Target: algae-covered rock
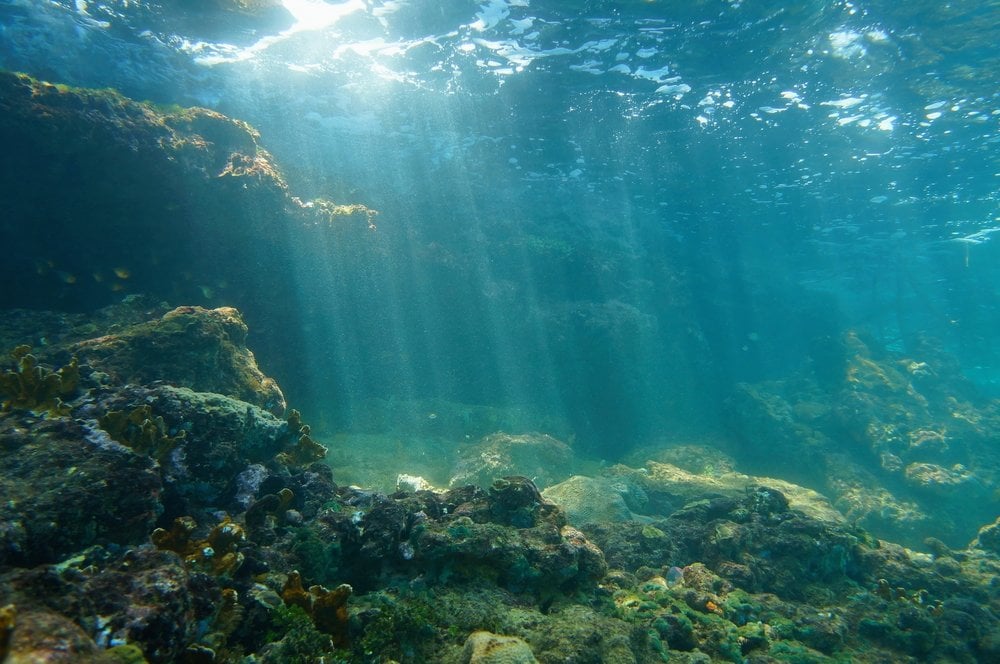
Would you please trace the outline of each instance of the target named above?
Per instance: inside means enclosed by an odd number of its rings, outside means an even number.
[[[571,448],[566,444],[548,435],[535,433],[518,435],[497,432],[461,449],[449,485],[453,487],[471,484],[488,488],[497,478],[513,475],[519,475],[529,477],[540,486],[547,486],[559,481],[569,475],[573,457]]]
[[[608,569],[602,554],[581,532],[567,526],[561,509],[543,499],[537,489],[527,478],[511,477],[499,482],[488,492],[471,486],[442,493],[423,491],[414,495],[402,493],[386,496],[348,487],[339,492],[350,510],[323,514],[325,538],[335,537],[340,543],[341,581],[350,583],[361,594],[386,575],[421,576],[441,584],[476,583],[485,578],[509,591],[519,593],[561,593],[592,588]]]
[[[85,310],[101,307],[132,291],[174,301],[199,303],[224,301],[278,318],[291,313],[290,294],[295,286],[285,245],[297,234],[323,235],[330,227],[330,221],[353,215],[366,221],[356,227],[361,237],[367,234],[373,212],[363,206],[307,202],[292,196],[272,156],[261,146],[259,134],[246,123],[205,108],[164,108],[129,99],[112,90],[90,90],[42,82],[24,75],[0,72],[0,142],[7,147],[0,156],[0,197],[4,202],[4,224],[0,224],[0,243],[6,254],[0,265],[0,282],[19,284],[0,292],[0,307]],[[277,345],[289,330],[275,330]]]
[[[197,635],[199,621],[206,621],[212,617],[219,590],[214,583],[204,576],[190,573],[176,555],[166,552],[142,549],[125,556],[86,581],[81,590],[91,599],[79,620],[101,625],[99,636],[107,643],[132,643],[140,645],[151,662],[175,661]]]
[[[115,664],[118,660],[108,655],[76,624],[62,615],[47,610],[32,610],[19,613],[16,624],[10,636],[8,653],[4,663],[11,664]]]
[[[825,497],[814,491],[779,479],[753,476],[734,472],[703,474],[692,473],[671,464],[651,461],[641,470],[618,465],[605,469],[599,477],[575,476],[543,491],[543,495],[565,509],[571,522],[576,524],[605,522],[616,523],[649,517],[659,518],[666,517],[692,502],[712,497],[746,498],[749,487],[764,485],[773,487],[787,497],[791,507],[818,519],[836,522],[843,521],[843,515],[834,508]]]
[[[200,392],[211,392],[226,395],[261,407],[280,416],[285,410],[284,396],[276,383],[261,372],[252,353],[246,346],[248,328],[237,310],[229,307],[206,309],[199,307],[179,307],[152,321],[130,326],[118,332],[78,343],[73,348],[88,365],[113,377],[116,381],[147,384],[158,381]]]
[[[112,441],[95,424],[60,418],[43,421],[24,415],[0,414],[0,567],[10,564],[31,565],[58,560],[62,556],[86,547],[97,541],[128,543],[144,541],[162,508],[158,498],[163,485],[152,460]]]
[[[879,535],[917,547],[930,535],[957,547],[970,540],[977,526],[1000,510],[1000,498],[989,488],[996,485],[1000,463],[993,432],[1000,421],[1000,401],[985,399],[959,371],[956,362],[930,343],[922,341],[907,355],[884,350],[858,332],[848,331],[841,341],[843,363],[835,380],[802,372],[783,380],[738,386],[729,402],[729,413],[743,467],[771,472],[825,492],[850,517]]]
[[[250,209],[239,198],[268,207],[279,216],[287,201],[285,186],[266,152],[258,146],[256,132],[246,124],[202,108],[165,112],[107,90],[85,90],[39,82],[27,76],[0,72],[0,138],[16,158],[0,160],[0,190],[9,206],[6,211],[10,224],[0,229],[0,238],[12,258],[0,263],[0,274],[5,282],[22,284],[22,288],[5,292],[0,300],[6,305],[46,307],[68,298],[75,306],[104,304],[127,288],[165,294],[176,287],[192,298],[204,284],[215,286],[223,279],[210,257],[196,251],[199,239],[241,253],[248,248],[234,231],[238,213]],[[227,190],[232,180],[240,180],[239,193]],[[252,173],[242,165],[248,160],[256,166]]]
[[[27,652],[61,651],[69,657],[78,651],[80,659],[25,658],[19,661],[90,661],[83,658],[110,646],[128,643],[140,648],[149,662],[179,662],[181,654],[194,642],[202,629],[211,625],[221,590],[212,578],[188,569],[176,554],[144,546],[122,551],[94,547],[56,565],[10,570],[0,576],[0,593],[15,603],[18,609],[12,643]],[[94,661],[121,662],[116,657]]]
[[[690,473],[670,464],[651,462],[647,464],[648,473],[639,474],[638,478],[645,479],[644,485],[651,496],[650,501],[657,505],[670,504],[681,506],[695,500],[714,495],[741,498],[748,496],[748,488],[756,486],[768,486],[779,490],[787,499],[790,507],[816,519],[835,523],[843,521],[843,515],[836,510],[823,495],[813,490],[780,479],[729,472],[714,476],[707,476]]]
[[[615,483],[609,478],[593,478],[576,475],[564,481],[544,489],[542,495],[561,507],[565,511],[570,522],[577,525],[597,522],[619,523],[633,520],[633,516]]]
[[[1000,556],[1000,516],[993,523],[982,526],[979,530],[971,545],[994,553]]]
[[[576,604],[567,604],[552,608],[544,621],[515,613],[513,621],[522,631],[524,639],[530,644],[537,658],[543,662],[571,661],[576,662],[600,662],[604,664],[634,664],[638,662],[655,662],[660,658],[644,637],[633,630],[632,626],[616,617],[608,616],[592,608]]]
[[[471,634],[467,639],[461,660],[462,664],[538,664],[529,645],[519,637],[499,635],[484,631],[478,631]]]
[[[145,408],[162,423],[163,435],[171,441],[169,451],[157,457],[149,451],[142,452],[158,459],[164,481],[176,509],[183,513],[209,506],[220,507],[229,496],[235,478],[253,464],[270,462],[298,437],[291,431],[287,422],[254,405],[221,394],[197,392],[187,388],[160,384],[149,387],[131,385],[102,396],[80,408],[79,413],[94,416],[100,426],[112,429],[106,433],[114,438],[119,433],[109,425],[109,414],[129,414]],[[129,441],[122,439],[123,445],[130,445]]]

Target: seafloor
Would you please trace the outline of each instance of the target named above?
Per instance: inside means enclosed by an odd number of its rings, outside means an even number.
[[[236,308],[165,305],[196,300],[208,285],[233,280],[232,289],[274,289],[275,266],[241,237],[282,236],[290,223],[306,232],[365,232],[374,214],[364,207],[294,199],[251,127],[206,110],[152,108],[107,91],[75,90],[5,73],[0,76],[0,136],[8,152],[2,180],[12,219],[38,222],[0,225],[6,255],[0,266],[7,305],[0,326],[0,661],[13,662],[821,662],[1000,662],[1000,525],[995,494],[1000,403],[978,398],[946,355],[931,345],[906,358],[882,349],[859,333],[845,333],[833,364],[844,377],[831,386],[815,373],[740,387],[728,402],[734,449],[674,443],[633,453],[624,465],[576,468],[571,446],[544,432],[501,430],[513,420],[483,408],[434,404],[434,428],[327,437],[310,429],[247,347],[248,328]],[[364,459],[376,453],[403,459],[410,477],[381,478]],[[194,203],[213,224],[194,230],[172,222]],[[238,279],[220,272],[215,247],[226,247],[230,263],[256,266]],[[78,304],[99,303],[111,291],[118,303],[81,312]],[[374,440],[392,440],[392,448],[370,453]],[[88,225],[65,211],[85,209]],[[427,449],[439,456],[421,468]]]

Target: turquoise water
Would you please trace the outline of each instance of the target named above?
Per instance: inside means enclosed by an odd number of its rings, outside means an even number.
[[[288,0],[262,13],[199,13],[194,2],[5,2],[0,5],[0,66],[63,84],[112,88],[159,104],[202,105],[251,123],[276,159],[295,195],[362,204],[378,211],[373,230],[321,242],[295,232],[252,237],[267,261],[229,266],[226,249],[192,244],[226,275],[174,304],[233,305],[245,312],[257,358],[296,406],[329,431],[449,426],[479,435],[496,427],[554,432],[597,458],[614,459],[657,440],[721,436],[724,403],[738,383],[785,379],[806,367],[821,380],[838,369],[838,338],[858,329],[887,351],[907,355],[930,339],[988,394],[1000,395],[998,235],[1000,8],[997,2],[593,2]],[[107,304],[122,293],[65,294],[48,302],[40,289],[33,304],[85,309]],[[162,274],[162,294],[172,296],[172,274]],[[23,305],[8,291],[2,304]]]

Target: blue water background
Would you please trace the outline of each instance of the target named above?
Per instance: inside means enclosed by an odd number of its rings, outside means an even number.
[[[247,301],[228,300],[224,284],[209,284],[204,304],[234,304],[247,312],[258,357],[299,407],[336,429],[365,426],[372,404],[430,400],[524,408],[525,423],[575,437],[579,447],[609,458],[653,440],[721,429],[723,403],[737,382],[785,378],[804,368],[835,371],[837,338],[857,328],[888,350],[904,354],[934,338],[987,393],[1000,396],[1000,288],[998,182],[1000,175],[1000,2],[542,2],[537,0],[285,2],[286,10],[260,16],[205,14],[193,2],[0,2],[0,66],[57,82],[114,89],[162,104],[203,105],[252,123],[284,171],[295,194],[366,204],[379,212],[370,240],[356,247],[306,241],[289,229],[286,268],[297,288],[258,292]],[[294,315],[269,316],[264,302],[290,298]]]

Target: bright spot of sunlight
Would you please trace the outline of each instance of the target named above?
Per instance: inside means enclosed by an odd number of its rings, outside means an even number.
[[[345,16],[357,11],[366,9],[363,0],[351,0],[338,4],[329,4],[321,0],[283,0],[282,3],[286,10],[295,18],[296,22],[288,32],[297,32],[311,30],[318,30],[332,25]]]

